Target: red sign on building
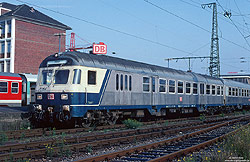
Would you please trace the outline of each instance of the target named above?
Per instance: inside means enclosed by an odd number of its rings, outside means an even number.
[[[93,54],[106,54],[107,52],[107,45],[106,45],[102,42],[98,43],[100,44],[93,44]]]

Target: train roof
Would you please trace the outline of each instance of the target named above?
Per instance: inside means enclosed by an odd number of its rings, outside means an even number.
[[[70,51],[59,54],[55,54],[48,57],[40,64],[40,68],[43,67],[48,67],[62,65],[60,66],[77,65],[109,69],[116,70],[132,72],[150,75],[154,76],[155,75],[164,77],[166,76],[173,77],[181,79],[190,80],[197,80],[195,78],[200,81],[203,80],[201,81],[207,82],[209,79],[209,82],[214,81],[215,83],[222,82],[222,79],[218,78],[216,78],[206,75],[198,74],[191,72],[187,72],[183,71],[160,66],[143,63],[110,56],[104,55],[100,55],[90,54],[74,51],[70,52]],[[64,60],[68,60],[66,62],[62,61]]]
[[[0,72],[0,76],[4,76],[15,77],[20,77],[20,75],[15,73],[4,72]]]

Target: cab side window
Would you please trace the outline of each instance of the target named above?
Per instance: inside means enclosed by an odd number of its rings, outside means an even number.
[[[91,85],[96,85],[96,71],[90,71],[89,69],[88,74],[88,84]]]

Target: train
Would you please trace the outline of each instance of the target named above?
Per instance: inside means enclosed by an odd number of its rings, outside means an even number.
[[[29,74],[20,74],[4,72],[0,72],[0,106],[14,107],[18,107],[30,105],[35,103],[35,89],[37,77],[37,75]]]
[[[153,120],[170,118],[174,116],[191,115],[203,113],[208,113],[212,114],[222,112],[232,111],[238,109],[248,108],[250,104],[250,85],[230,80],[226,80],[192,72],[188,72],[134,61],[105,55],[98,55],[75,51],[68,51],[66,52],[53,54],[44,59],[40,65],[38,75],[36,89],[36,101],[30,114],[30,121],[34,127],[49,126],[67,126],[71,127],[78,126],[88,127],[97,124],[114,124],[119,121],[130,118],[141,120],[153,119]]]

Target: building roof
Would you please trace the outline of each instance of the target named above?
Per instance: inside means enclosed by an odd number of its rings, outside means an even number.
[[[46,15],[40,12],[32,7],[29,6],[24,4],[22,5],[17,5],[15,8],[12,6],[16,6],[15,5],[11,6],[11,4],[5,3],[0,3],[2,4],[11,7],[13,7],[14,9],[6,13],[1,16],[0,15],[0,19],[4,19],[8,17],[14,17],[18,19],[34,22],[41,24],[52,26],[58,28],[60,28],[66,30],[71,30],[71,27],[68,26]]]
[[[5,8],[10,10],[14,10],[17,6],[9,3],[3,2],[1,4],[0,2],[0,7]]]

